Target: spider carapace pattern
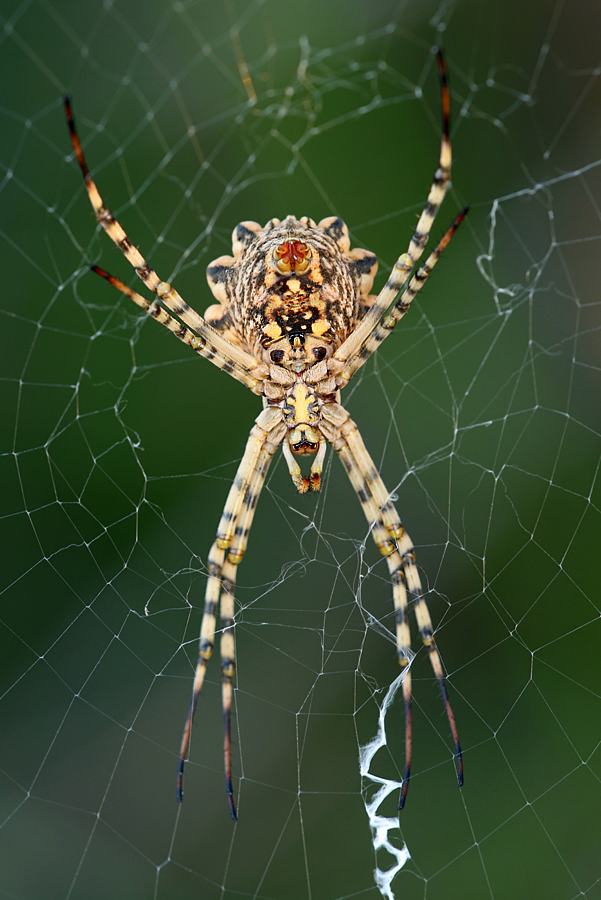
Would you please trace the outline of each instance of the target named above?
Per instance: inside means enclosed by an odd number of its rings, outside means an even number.
[[[404,670],[405,762],[399,809],[404,805],[410,778],[412,744],[409,605],[413,610],[441,692],[452,735],[459,786],[463,781],[462,755],[430,616],[415,563],[413,545],[353,420],[340,402],[340,391],[405,315],[467,211],[462,209],[424,264],[417,268],[435,218],[449,186],[451,165],[449,130],[450,100],[443,54],[437,51],[442,107],[442,135],[439,164],[415,232],[377,297],[370,293],[377,267],[376,257],[366,250],[351,249],[347,228],[339,217],[328,217],[316,223],[309,217],[272,219],[263,227],[251,220],[238,225],[233,232],[233,256],[224,256],[209,264],[206,277],[216,302],[207,309],[204,318],[190,308],[170,284],[162,282],[106,207],[88,170],[74,123],[69,97],[64,100],[71,140],[96,218],[154,296],[150,301],[96,265],[91,268],[197,352],[262,397],[263,409],[256,419],[228,497],[208,559],[208,579],[194,684],[179,755],[177,794],[181,801],[183,772],[194,714],[215,640],[219,612],[226,789],[231,817],[237,819],[231,772],[230,720],[235,660],[234,627],[234,588],[238,566],[244,554],[255,509],[273,455],[280,445],[294,485],[300,493],[318,491],[328,442],[338,455],[361,504],[375,543],[387,561],[395,609],[397,655]],[[308,475],[302,473],[298,458],[312,457]]]

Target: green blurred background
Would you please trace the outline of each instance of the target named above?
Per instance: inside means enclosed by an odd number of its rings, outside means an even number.
[[[432,45],[444,44],[451,81],[455,162],[452,189],[434,230],[438,236],[465,202],[472,211],[409,316],[343,396],[416,544],[464,750],[466,785],[457,791],[446,721],[424,652],[414,660],[414,775],[398,838],[413,856],[394,883],[396,898],[601,898],[601,717],[599,584],[600,336],[601,11],[595,3],[383,2],[71,2],[4,3],[0,145],[3,262],[0,445],[2,681],[0,896],[15,898],[376,898],[374,859],[358,773],[358,748],[376,732],[378,705],[396,674],[390,587],[351,488],[331,454],[321,497],[296,497],[284,465],[277,462],[261,499],[238,586],[234,767],[240,822],[232,827],[223,790],[218,659],[214,659],[198,710],[182,808],[175,801],[175,771],[199,634],[207,550],[259,402],[239,385],[197,358],[86,269],[94,261],[134,285],[128,265],[95,226],[64,124],[60,96],[69,90],[88,162],[107,203],[151,262],[202,313],[210,301],[203,270],[228,248],[235,223],[289,214],[344,217],[355,245],[376,251],[381,262],[377,287],[407,242],[437,163],[440,100]],[[398,779],[404,753],[400,702],[387,715],[388,745],[374,760],[377,774]]]

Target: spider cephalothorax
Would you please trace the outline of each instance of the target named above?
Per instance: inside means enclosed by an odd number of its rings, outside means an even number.
[[[217,615],[220,611],[222,689],[224,724],[224,758],[228,801],[232,818],[236,818],[231,772],[230,717],[235,660],[234,630],[234,588],[238,566],[244,554],[256,504],[274,452],[281,446],[293,482],[299,492],[318,491],[326,446],[330,444],[342,462],[363,509],[377,547],[385,557],[392,586],[398,661],[404,669],[403,692],[405,704],[405,766],[399,809],[404,804],[410,777],[411,749],[410,602],[442,694],[454,744],[458,783],[463,781],[462,756],[439,653],[415,561],[413,545],[352,418],[340,403],[340,392],[407,311],[467,211],[461,211],[422,267],[417,266],[450,180],[449,95],[443,56],[438,50],[443,126],[439,166],[407,251],[400,255],[378,296],[369,295],[378,264],[372,252],[351,248],[347,228],[338,216],[315,222],[308,217],[271,219],[264,228],[252,220],[238,224],[233,233],[233,256],[220,257],[208,266],[207,277],[217,303],[208,308],[204,318],[190,308],[170,284],[161,281],[105,205],[88,170],[74,124],[68,96],[65,107],[72,143],[97,220],[155,297],[152,302],[96,266],[91,267],[194,350],[263,398],[263,410],[256,418],[208,556],[208,578],[192,697],[181,743],[178,773],[178,798],[182,800],[182,778],[194,714],[215,639]],[[312,456],[309,475],[304,477],[296,458]]]

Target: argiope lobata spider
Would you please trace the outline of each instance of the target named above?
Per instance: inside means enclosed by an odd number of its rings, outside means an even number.
[[[415,269],[449,185],[451,165],[449,129],[450,99],[443,55],[436,51],[441,84],[442,134],[439,165],[407,252],[401,254],[379,295],[369,295],[377,269],[376,256],[363,249],[351,249],[346,225],[335,216],[316,223],[309,217],[272,219],[263,227],[252,221],[241,222],[233,231],[233,257],[223,256],[208,265],[207,278],[216,302],[207,309],[204,318],[190,308],[171,285],[160,280],[106,207],[90,175],[77,134],[68,96],[64,101],[71,140],[97,220],[155,297],[151,302],[95,265],[91,268],[197,352],[263,398],[263,409],[256,419],[223,512],[208,559],[208,581],[192,697],[180,748],[177,794],[181,802],[183,771],[195,710],[214,643],[218,608],[220,613],[222,691],[226,788],[231,817],[237,819],[231,775],[230,717],[235,658],[234,631],[234,590],[237,568],[243,558],[256,504],[274,453],[280,444],[293,482],[299,492],[318,491],[327,441],[338,454],[361,504],[376,545],[387,561],[394,599],[398,661],[406,669],[403,684],[405,716],[405,764],[399,809],[404,805],[410,777],[411,755],[411,706],[409,602],[413,603],[417,624],[441,692],[452,735],[459,786],[463,783],[462,754],[431,621],[414,558],[414,548],[354,422],[340,403],[340,391],[403,317],[468,210],[462,209],[423,266]],[[303,476],[296,457],[313,456],[309,476]]]

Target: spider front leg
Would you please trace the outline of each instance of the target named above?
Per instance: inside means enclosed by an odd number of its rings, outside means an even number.
[[[237,821],[231,773],[231,716],[232,684],[235,670],[234,611],[234,592],[237,568],[244,555],[255,509],[271,460],[286,431],[279,408],[269,407],[259,415],[249,437],[244,454],[228,496],[219,525],[216,539],[209,552],[208,565],[208,576],[198,655],[191,701],[182,736],[178,767],[177,796],[181,803],[183,796],[183,774],[195,711],[203,684],[208,662],[212,654],[215,638],[217,609],[220,608],[221,642],[222,701],[224,728],[224,765],[228,803],[232,820]]]
[[[424,250],[436,217],[448,190],[450,182],[452,158],[450,135],[450,100],[445,61],[440,47],[437,52],[441,91],[442,132],[439,161],[427,199],[407,251],[399,256],[384,286],[363,316],[358,326],[340,346],[328,363],[328,370],[335,378],[338,387],[343,387],[357,370],[364,364],[405,314],[417,294],[425,284],[438,260],[468,211],[467,206],[458,214],[426,261],[419,269],[415,268]],[[413,270],[413,276],[407,284]]]
[[[405,716],[405,763],[399,810],[404,806],[411,774],[412,722],[410,664],[411,660],[410,631],[407,615],[409,600],[413,603],[414,611],[423,644],[428,650],[431,665],[440,689],[453,740],[459,786],[463,785],[463,770],[462,755],[455,720],[449,698],[441,660],[434,638],[433,627],[415,561],[413,545],[399,518],[398,513],[364,444],[357,427],[344,408],[337,404],[329,404],[321,410],[328,424],[322,428],[339,456],[360,502],[377,547],[386,558],[392,585],[396,622],[396,639],[399,664],[406,670],[403,685]]]
[[[333,358],[335,364],[351,364],[357,356],[361,357],[360,366],[370,355],[363,346],[396,298],[422,254],[427,242],[437,214],[443,202],[450,183],[452,159],[452,151],[450,137],[450,99],[445,60],[439,47],[436,52],[440,83],[441,97],[442,131],[438,167],[435,172],[425,205],[422,211],[406,252],[402,253],[397,260],[384,286],[356,329],[338,349]]]
[[[268,375],[268,368],[249,353],[228,340],[206,322],[203,317],[190,307],[169,283],[162,281],[130,239],[121,225],[105,205],[102,197],[89,171],[75,124],[69,95],[64,96],[64,107],[73,149],[81,171],[90,203],[99,224],[122,253],[146,287],[155,295],[155,300],[151,303],[117,279],[97,267],[91,268],[159,321],[202,356],[258,394],[263,393],[263,384]]]

